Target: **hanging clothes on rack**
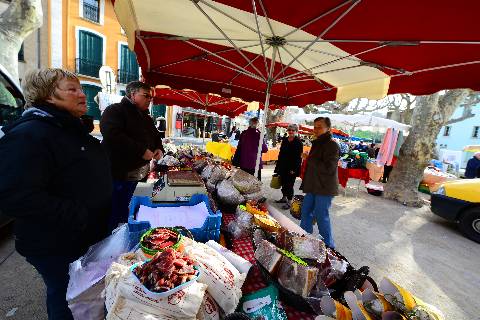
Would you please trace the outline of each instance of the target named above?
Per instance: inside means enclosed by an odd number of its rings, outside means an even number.
[[[400,153],[400,149],[405,139],[404,134],[403,136],[403,131],[399,131],[397,140],[395,149],[393,154],[395,157],[399,157]]]
[[[377,165],[381,166],[386,165],[391,165],[393,156],[397,145],[399,130],[394,129],[390,127],[385,134],[382,144],[377,157]]]

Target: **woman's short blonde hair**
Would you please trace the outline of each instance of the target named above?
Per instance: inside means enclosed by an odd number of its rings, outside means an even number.
[[[25,78],[23,86],[23,90],[26,102],[25,108],[29,108],[36,104],[44,103],[53,95],[58,84],[61,80],[66,79],[76,80],[79,81],[78,77],[73,73],[69,71],[57,68],[42,68],[44,69],[35,70],[28,73]]]

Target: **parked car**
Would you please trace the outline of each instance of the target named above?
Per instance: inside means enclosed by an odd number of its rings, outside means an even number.
[[[21,116],[25,102],[20,86],[12,77],[2,65],[0,65],[0,138],[3,134],[1,128],[16,120]],[[0,228],[10,223],[13,220],[0,211]]]
[[[435,214],[451,221],[457,222],[460,230],[465,236],[474,241],[480,243],[480,178],[475,179],[465,179],[450,181],[443,184],[436,192],[431,195],[431,211]]]

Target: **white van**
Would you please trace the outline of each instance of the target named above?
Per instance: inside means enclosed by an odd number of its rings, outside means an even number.
[[[25,102],[21,89],[17,81],[13,79],[6,69],[0,64],[0,136],[4,135],[1,130],[2,126],[8,125],[19,118],[21,116]],[[7,217],[0,212],[0,228],[8,224],[12,219]]]

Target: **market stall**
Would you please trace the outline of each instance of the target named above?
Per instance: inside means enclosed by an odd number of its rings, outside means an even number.
[[[335,317],[331,306],[336,305],[353,314],[357,312],[357,299],[352,300],[351,293],[358,289],[364,290],[358,299],[366,308],[375,295],[385,297],[389,303],[385,310],[366,310],[377,313],[394,312],[405,314],[405,308],[386,298],[392,290],[400,290],[401,294],[413,302],[408,308],[409,312],[426,313],[426,320],[439,320],[433,317],[439,312],[411,298],[411,294],[387,279],[379,283],[380,287],[368,275],[368,266],[357,268],[338,252],[325,246],[322,240],[308,235],[285,215],[264,201],[261,182],[248,173],[234,169],[230,165],[195,147],[183,146],[165,156],[160,162],[152,166],[148,181],[152,188],[145,188],[131,200],[128,223],[116,230],[113,235],[91,248],[85,256],[73,263],[70,272],[71,279],[67,296],[76,319],[103,319],[106,306],[106,320],[175,319],[199,319],[203,320],[238,319],[314,319],[319,315]],[[183,197],[165,200],[166,189],[182,192]],[[188,195],[187,188],[202,187],[200,193]]]

